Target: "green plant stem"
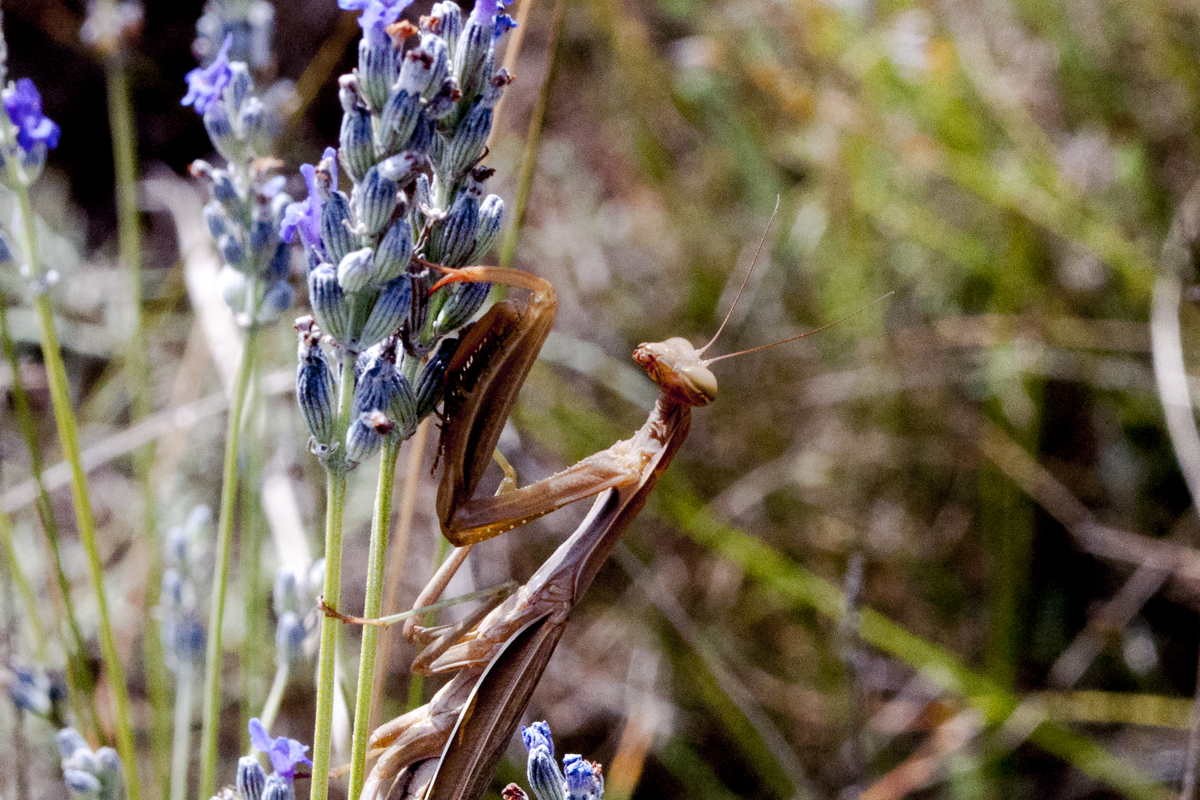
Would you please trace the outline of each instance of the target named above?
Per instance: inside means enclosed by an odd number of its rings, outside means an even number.
[[[191,753],[191,731],[194,677],[192,664],[184,661],[177,674],[173,729],[171,741],[170,790],[170,800],[185,800],[188,786],[188,766]]]
[[[77,424],[71,405],[69,383],[48,295],[40,291],[33,300],[40,332],[43,354],[56,425],[66,460],[70,466],[72,495],[78,533],[86,555],[91,580],[96,597],[102,658],[111,686],[117,749],[124,765],[128,800],[140,800],[141,790],[125,669],[116,645],[105,592],[103,566],[98,547],[94,520],[86,474],[82,463]],[[21,187],[15,191],[24,225],[26,253],[35,273],[39,275],[35,228],[28,192]]]
[[[505,231],[500,248],[499,263],[501,267],[510,267],[513,262],[531,191],[536,168],[541,138],[558,60],[558,47],[564,25],[567,0],[555,0],[549,41],[546,72],[529,123],[522,155],[512,222]]]
[[[277,666],[274,678],[260,715],[260,720],[267,731],[271,729],[278,713],[287,684],[290,679],[290,672],[289,665],[284,661]]]
[[[263,683],[268,668],[265,659],[267,649],[256,645],[265,639],[264,627],[267,617],[266,596],[262,589],[262,540],[263,528],[259,502],[263,471],[261,370],[255,370],[247,403],[247,414],[244,428],[248,446],[243,449],[240,511],[242,520],[240,545],[240,559],[245,568],[241,572],[241,592],[245,615],[244,640],[248,645],[241,649],[241,666],[243,719],[248,719],[260,701]],[[248,730],[243,730],[244,741],[248,744]]]
[[[204,683],[201,746],[201,777],[198,794],[199,800],[206,800],[215,793],[221,699],[222,631],[238,490],[238,453],[241,425],[256,357],[257,330],[253,327],[248,330],[235,379],[227,424],[214,572],[209,620]]]
[[[369,547],[366,588],[362,615],[370,620],[381,615],[386,561],[396,464],[400,443],[389,439],[382,448]],[[362,628],[359,669],[354,712],[349,785],[349,797],[359,797],[365,777],[368,734],[371,728],[370,719],[372,687],[380,629],[368,624]]]
[[[341,623],[329,616],[322,616],[320,623],[320,638],[318,660],[316,714],[313,738],[313,763],[310,787],[310,800],[324,800],[328,797],[333,709],[336,687],[335,665]],[[335,609],[340,605],[343,529],[347,481],[345,469],[340,464],[327,468],[325,539],[325,569],[323,595],[325,602]],[[354,385],[354,355],[346,352],[342,358],[337,422],[334,441],[344,443],[352,405]]]
[[[12,537],[12,527],[11,520],[7,514],[0,510],[0,556],[8,566],[12,581],[21,597],[25,608],[25,620],[29,626],[35,659],[42,663],[45,659],[45,646],[47,639],[44,626],[41,619],[38,601],[18,559]]]
[[[44,482],[42,451],[28,395],[20,376],[20,363],[8,326],[6,306],[0,301],[0,344],[12,375],[10,389],[17,425],[30,457],[30,468],[37,492],[35,504],[71,640],[64,645],[67,669],[66,674],[72,704],[80,718],[81,726],[98,737],[100,733],[94,688],[94,677],[88,664],[87,647],[79,622],[72,595],[71,586],[64,567],[58,526],[49,495]]]
[[[106,60],[107,105],[113,152],[119,262],[128,272],[131,313],[131,330],[127,353],[127,366],[131,379],[131,423],[145,419],[153,410],[144,307],[142,248],[138,200],[138,164],[136,130],[127,71],[122,55],[114,54]],[[160,786],[171,767],[169,746],[172,723],[169,687],[170,683],[160,631],[156,625],[146,625],[143,636],[143,652],[148,696],[152,712],[154,766]],[[157,506],[153,476],[154,448],[151,443],[134,455],[134,467],[142,498],[142,532],[148,559],[144,600],[146,608],[154,609],[158,604],[163,566],[157,523]]]

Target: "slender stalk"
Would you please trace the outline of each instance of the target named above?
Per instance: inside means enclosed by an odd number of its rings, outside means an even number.
[[[204,683],[201,746],[201,775],[198,797],[203,800],[212,796],[216,788],[217,742],[220,722],[221,690],[220,684],[223,643],[222,631],[231,554],[238,480],[238,453],[241,425],[256,355],[257,330],[253,327],[248,330],[235,380],[227,424],[220,505],[217,530],[217,543],[209,620]]]
[[[313,761],[310,800],[327,800],[331,754],[332,719],[336,685],[335,666],[341,622],[324,615],[320,623],[320,639],[318,661],[316,714],[313,738]],[[336,609],[340,605],[343,529],[347,480],[344,468],[334,466],[327,469],[325,537],[325,570],[323,596],[327,604]],[[337,424],[334,441],[344,442],[352,405],[354,385],[354,354],[346,353],[342,358]]]
[[[96,596],[102,659],[110,680],[118,751],[125,767],[128,800],[140,800],[141,788],[137,764],[137,753],[133,734],[130,704],[124,666],[117,648],[105,593],[103,565],[99,552],[88,484],[82,461],[76,420],[71,406],[69,384],[48,295],[41,291],[35,296],[33,304],[39,327],[46,371],[57,430],[71,474],[72,496],[78,533],[86,555],[91,580]],[[25,230],[26,255],[36,274],[38,261],[36,235],[28,192],[22,187],[15,190]]]
[[[377,489],[373,514],[368,556],[367,579],[363,609],[363,616],[369,619],[377,617],[381,614],[384,585],[384,578],[396,464],[400,443],[389,439],[382,448]],[[363,626],[353,725],[349,787],[349,797],[359,797],[365,779],[367,742],[370,725],[371,698],[379,633],[377,626]]]
[[[45,646],[47,639],[39,610],[39,604],[36,596],[18,558],[12,538],[12,525],[8,515],[0,510],[0,555],[8,567],[12,582],[25,605],[25,617],[31,636],[35,659],[40,662],[45,660]]]
[[[388,572],[398,576],[405,565],[417,500],[417,490],[423,475],[422,467],[427,440],[433,423],[427,418],[421,422],[415,435],[411,440],[405,471],[405,479],[401,494],[396,528],[391,538]],[[380,671],[388,666],[399,632],[394,633],[385,632],[376,664],[376,672],[372,680],[371,710],[373,715],[378,715],[380,710],[380,697],[384,683]],[[386,608],[396,608],[399,604],[400,581],[393,580],[388,585],[384,602]]]
[[[522,155],[515,206],[511,223],[504,234],[500,249],[499,264],[503,267],[512,266],[531,191],[550,93],[556,72],[558,51],[565,20],[567,0],[556,0],[551,25],[550,40],[547,46],[548,58],[546,71],[529,124]]]
[[[264,640],[264,630],[267,617],[266,596],[262,589],[262,520],[259,501],[263,470],[261,383],[261,370],[254,370],[247,406],[245,426],[248,447],[244,448],[242,473],[240,511],[242,520],[240,541],[241,589],[245,615],[244,640],[249,645],[241,649],[241,666],[243,719],[248,719],[259,702],[267,669],[265,658],[266,648],[258,647],[257,643]],[[248,737],[248,730],[242,730],[243,737]]]
[[[98,736],[98,715],[94,690],[94,679],[87,661],[87,646],[78,621],[69,580],[64,567],[58,525],[43,477],[42,450],[28,395],[20,376],[20,363],[9,329],[5,304],[0,301],[0,344],[12,375],[10,390],[17,425],[30,457],[30,469],[36,490],[35,507],[39,518],[71,640],[64,643],[71,702],[79,716],[83,727]]]
[[[259,717],[265,728],[269,730],[272,728],[282,702],[283,695],[290,677],[290,669],[286,661],[282,661],[277,667],[274,679],[270,688],[261,713]]]
[[[119,261],[128,273],[131,314],[131,329],[126,358],[131,381],[131,421],[135,423],[150,415],[153,405],[144,309],[143,267],[137,184],[138,170],[136,129],[127,71],[123,57],[118,53],[106,58],[107,105],[113,152]],[[163,782],[170,765],[169,743],[172,724],[169,691],[170,681],[160,634],[156,625],[149,625],[144,628],[143,649],[147,688],[152,714],[154,765],[159,785]],[[134,455],[134,468],[142,498],[142,532],[148,558],[144,601],[146,608],[155,608],[158,603],[163,565],[157,526],[157,506],[153,477],[154,445],[148,445]]]
[[[180,666],[177,676],[173,726],[173,734],[171,738],[170,800],[185,800],[188,786],[188,768],[191,751],[191,730],[194,676],[192,663],[184,662]]]

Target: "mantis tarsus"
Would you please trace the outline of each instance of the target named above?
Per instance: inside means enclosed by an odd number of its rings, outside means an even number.
[[[453,282],[496,282],[530,291],[527,301],[505,300],[495,305],[465,335],[449,368],[439,452],[442,464],[437,506],[442,531],[458,547],[414,603],[419,607],[437,600],[473,544],[517,527],[572,502],[596,496],[589,514],[524,585],[494,608],[483,607],[461,623],[441,628],[421,628],[409,616],[404,635],[427,646],[414,661],[413,670],[429,674],[457,673],[426,704],[379,727],[370,738],[371,754],[378,758],[363,788],[362,799],[398,797],[432,800],[472,800],[482,794],[562,634],[568,616],[647,499],[687,435],[693,407],[706,405],[717,396],[717,380],[707,365],[726,356],[703,358],[728,321],[729,313],[712,341],[698,349],[680,337],[637,346],[632,356],[659,388],[659,399],[636,434],[530,485],[482,497],[473,497],[520,389],[551,327],[557,303],[551,284],[520,270],[481,266],[441,270],[447,274],[434,288]],[[802,334],[765,347],[810,335]]]

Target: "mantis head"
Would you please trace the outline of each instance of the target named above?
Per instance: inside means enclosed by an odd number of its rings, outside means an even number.
[[[691,406],[703,406],[715,399],[718,389],[717,379],[702,357],[702,352],[685,339],[674,337],[661,342],[642,343],[634,350],[633,358],[642,367],[653,382],[658,385],[664,394],[679,403]]]

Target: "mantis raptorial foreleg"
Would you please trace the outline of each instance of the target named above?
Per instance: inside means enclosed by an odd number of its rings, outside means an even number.
[[[641,465],[616,446],[589,457],[566,469],[534,483],[492,496],[475,497],[477,485],[493,456],[502,429],[516,401],[517,395],[551,328],[557,304],[554,288],[546,281],[523,271],[493,267],[473,267],[457,270],[444,270],[450,274],[444,281],[496,281],[528,290],[531,295],[525,303],[507,300],[495,305],[465,334],[449,367],[443,412],[444,424],[439,446],[442,469],[436,506],[444,535],[457,546],[475,543],[515,528],[563,506],[593,496],[604,490],[636,482]]]

